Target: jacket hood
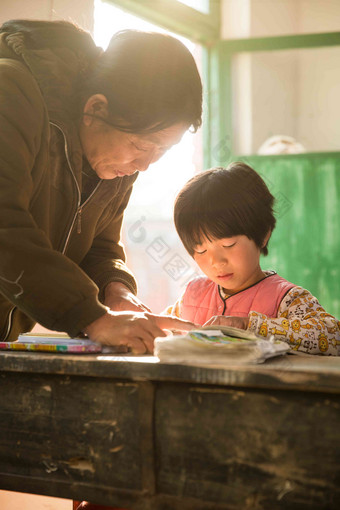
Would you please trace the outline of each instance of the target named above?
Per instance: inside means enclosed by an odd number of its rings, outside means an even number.
[[[6,22],[0,29],[0,56],[7,58],[15,58],[25,63],[35,78],[42,92],[51,120],[62,122],[75,117],[79,114],[79,94],[77,93],[79,85],[85,77],[95,60],[102,52],[101,48],[96,47],[92,38],[88,33],[78,29],[72,24],[65,22],[44,22],[24,20]]]

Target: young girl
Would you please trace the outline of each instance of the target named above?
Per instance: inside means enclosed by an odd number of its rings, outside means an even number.
[[[177,231],[186,249],[206,276],[196,278],[189,283],[180,299],[166,313],[203,325],[226,325],[249,330],[265,338],[273,337],[287,342],[292,349],[314,354],[340,355],[340,322],[322,308],[317,299],[308,291],[289,282],[272,271],[263,271],[259,264],[260,254],[268,255],[268,243],[276,222],[273,213],[274,199],[261,177],[251,168],[243,163],[233,163],[227,169],[217,168],[198,174],[187,183],[176,198],[174,216]]]

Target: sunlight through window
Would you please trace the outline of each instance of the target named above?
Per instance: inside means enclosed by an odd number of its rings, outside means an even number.
[[[164,155],[160,161],[153,164],[145,174],[140,175],[134,189],[125,220],[131,220],[139,217],[141,213],[151,216],[155,215],[164,218],[170,218],[174,198],[179,188],[195,173],[200,170],[194,156],[195,142],[193,134],[187,131],[181,142]],[[127,28],[148,31],[155,31],[165,33],[169,32],[142,19],[125,12],[111,4],[95,0],[95,15],[94,38],[97,45],[105,49],[114,33]],[[170,34],[181,40],[193,54],[196,45],[189,40],[174,34]]]
[[[209,0],[174,0],[180,2],[190,7],[203,13],[208,14],[210,9],[209,6]]]
[[[178,282],[171,277],[163,268],[165,260],[161,263],[153,258],[148,248],[156,239],[161,244],[168,247],[168,253],[181,253],[180,257],[186,258],[174,229],[172,218],[174,198],[179,190],[189,178],[202,169],[201,150],[201,133],[194,134],[187,132],[180,143],[174,147],[157,162],[151,165],[148,171],[139,175],[127,209],[125,214],[123,232],[123,241],[127,253],[128,265],[136,276],[139,286],[139,295],[153,311],[158,312],[178,296]],[[101,0],[95,0],[94,37],[96,44],[105,50],[113,34],[124,29],[133,29],[169,33],[182,41],[195,56],[199,55],[200,47],[194,43],[182,37],[165,30]],[[153,279],[157,280],[157,286],[161,295],[155,295],[155,284]],[[136,233],[139,229],[146,234],[144,240]]]

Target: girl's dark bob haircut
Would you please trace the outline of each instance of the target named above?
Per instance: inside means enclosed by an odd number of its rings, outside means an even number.
[[[193,256],[195,247],[205,240],[222,239],[244,234],[259,247],[263,255],[268,255],[267,245],[263,246],[266,235],[274,229],[276,221],[273,212],[274,198],[263,180],[251,167],[241,162],[236,162],[223,169],[219,167],[208,170],[197,175],[187,182],[176,198],[174,209],[174,221],[179,236],[189,254]]]

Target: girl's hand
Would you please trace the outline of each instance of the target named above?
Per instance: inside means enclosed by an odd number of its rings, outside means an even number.
[[[108,310],[106,314],[93,322],[83,330],[90,339],[101,344],[106,345],[116,346],[120,348],[125,348],[135,354],[153,353],[154,338],[167,336],[164,330],[174,330],[187,331],[198,327],[190,322],[168,316],[157,315],[145,312],[113,312]]]
[[[151,310],[139,300],[139,298],[132,293],[123,283],[119,282],[110,282],[105,289],[105,293],[104,304],[114,311],[134,311],[151,312]]]
[[[222,316],[214,316],[208,321],[203,326],[214,325],[229,326],[237,328],[246,330],[248,328],[249,318],[248,316],[246,317]]]

